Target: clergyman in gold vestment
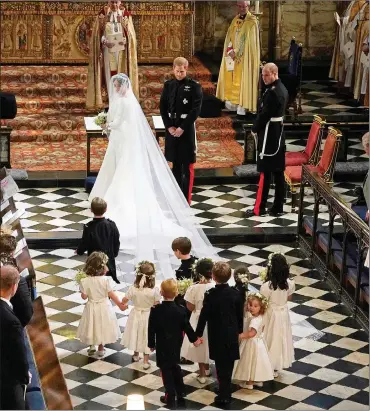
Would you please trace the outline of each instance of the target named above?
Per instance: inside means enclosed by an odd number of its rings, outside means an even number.
[[[94,23],[91,38],[90,53],[88,73],[87,99],[86,104],[88,108],[100,109],[106,105],[106,96],[109,100],[109,91],[107,86],[109,85],[111,76],[118,73],[124,73],[128,75],[130,79],[134,93],[138,99],[139,95],[138,73],[137,54],[137,44],[135,31],[130,13],[125,8],[121,7],[121,1],[110,1],[100,12]],[[119,42],[120,47],[125,49],[117,51],[112,51],[114,44],[111,39],[116,35],[122,38],[123,42]]]
[[[237,110],[237,114],[244,115],[247,111],[255,113],[257,110],[258,88],[260,69],[260,49],[259,28],[257,18],[249,12],[249,1],[238,1],[237,4],[239,13],[232,21],[227,33],[225,40],[222,60],[219,75],[216,96],[223,101],[226,101],[225,105],[227,109],[233,111]]]

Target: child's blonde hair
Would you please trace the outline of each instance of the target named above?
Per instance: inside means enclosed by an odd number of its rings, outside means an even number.
[[[161,292],[163,297],[167,299],[174,299],[178,294],[178,289],[176,280],[172,279],[167,279],[161,283]]]
[[[94,252],[87,258],[84,269],[83,271],[89,276],[100,276],[104,274],[105,273],[108,261],[108,257],[105,253],[101,252]]]
[[[154,288],[155,284],[155,266],[152,262],[148,261],[143,261],[136,266],[136,278],[134,284],[135,288]]]
[[[262,294],[258,293],[250,292],[247,296],[247,302],[251,301],[256,300],[259,302],[260,306],[260,313],[258,314],[262,315],[264,314],[267,308],[268,304],[268,300]]]

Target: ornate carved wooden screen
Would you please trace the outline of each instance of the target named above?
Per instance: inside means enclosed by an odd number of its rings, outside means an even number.
[[[24,2],[1,2],[1,56],[2,63],[22,63],[26,64],[39,63],[57,63],[61,64],[76,63],[88,63],[90,37],[93,21],[106,2],[67,2],[53,1],[35,2],[26,1]],[[127,7],[132,14],[138,42],[138,59],[139,63],[172,62],[174,58],[181,55],[191,60],[193,53],[194,34],[193,29],[194,12],[193,3],[189,2],[127,2]]]

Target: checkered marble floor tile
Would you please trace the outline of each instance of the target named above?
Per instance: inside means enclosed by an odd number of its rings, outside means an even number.
[[[260,285],[259,272],[264,266],[269,253],[275,251],[283,252],[291,265],[291,273],[296,283],[296,291],[289,303],[293,328],[296,360],[291,368],[282,372],[278,378],[253,391],[246,390],[234,385],[230,409],[250,409],[256,410],[279,409],[310,410],[318,409],[343,410],[347,409],[360,410],[369,409],[369,354],[368,336],[349,315],[345,307],[337,303],[335,298],[326,285],[294,246],[273,244],[268,246],[233,245],[219,248],[220,259],[230,262],[233,268],[242,263],[248,266],[251,273],[251,289],[258,289]],[[131,363],[131,353],[118,343],[107,345],[104,359],[87,356],[86,346],[74,338],[83,309],[84,303],[73,280],[77,269],[82,267],[84,257],[74,255],[72,249],[31,250],[37,277],[37,289],[44,302],[53,338],[75,409],[125,409],[127,395],[133,393],[144,395],[146,409],[164,408],[159,399],[164,390],[159,371],[155,364],[155,353],[150,358],[152,366],[149,370],[143,370],[142,363]],[[213,365],[211,376],[203,386],[196,381],[197,365],[181,365],[186,385],[186,409],[216,409],[214,401],[217,384]],[[121,329],[125,326],[129,311],[122,312],[115,308]],[[119,293],[124,293],[130,284],[126,276],[120,277],[123,282],[115,287]]]
[[[303,96],[301,101],[304,114],[311,113],[320,114],[324,116],[338,116],[344,117],[349,115],[354,116],[364,115],[368,110],[363,106],[356,106],[353,101],[347,98],[338,96],[337,91],[337,81],[305,81],[302,85],[302,94]]]
[[[257,185],[233,184],[219,185],[196,186],[193,190],[193,196],[192,207],[197,220],[201,227],[213,229],[224,228],[269,227],[295,227],[297,223],[297,213],[291,213],[290,199],[284,207],[285,214],[280,217],[273,217],[269,216],[245,218],[245,210],[253,207],[256,197]],[[29,189],[22,189],[14,196],[17,208],[25,210],[21,221],[24,232],[69,231],[81,231],[84,224],[91,219],[92,215],[89,209],[88,195],[83,188],[33,188]],[[355,184],[351,183],[339,183],[334,186],[334,190],[341,195],[345,201],[350,202],[354,200],[353,191]],[[313,209],[314,200],[312,196],[307,195],[304,202],[308,209]],[[320,217],[323,221],[327,220],[326,210],[322,208]],[[271,206],[275,190],[271,189],[269,202]]]

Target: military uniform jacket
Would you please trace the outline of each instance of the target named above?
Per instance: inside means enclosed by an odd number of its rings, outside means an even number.
[[[110,275],[114,278],[116,278],[116,270],[115,259],[118,255],[120,243],[119,238],[119,232],[117,226],[112,220],[104,218],[94,218],[93,220],[84,225],[83,233],[81,241],[77,249],[77,254],[82,255],[86,250],[89,256],[93,251],[102,251],[109,257],[108,266]]]
[[[186,310],[172,301],[164,301],[151,309],[148,327],[148,348],[156,348],[156,355],[157,367],[162,368],[180,363],[180,353],[183,341],[184,331],[188,337],[190,342],[195,342],[197,339],[196,335],[189,322]]]
[[[270,156],[264,156],[262,160],[259,155],[262,151],[266,126],[271,118],[275,118],[284,116],[288,99],[288,92],[279,78],[269,86],[263,96],[258,115],[252,127],[252,131],[258,134],[258,138],[257,149],[258,153],[257,162],[257,171],[262,172],[276,172],[285,170],[285,142],[284,133],[282,134],[279,148],[279,140],[282,130],[282,122],[269,122],[268,131],[265,149],[265,154],[273,154],[277,151],[276,155]]]
[[[238,291],[227,284],[217,284],[214,288],[207,291],[204,298],[203,305],[196,330],[196,334],[200,337],[202,336],[206,325],[208,325],[208,330],[209,350],[210,358],[216,361],[234,361],[239,359],[239,342],[238,340],[239,334],[243,332],[243,303]]]
[[[162,119],[166,129],[165,146],[165,156],[167,161],[174,162],[178,161],[190,164],[196,162],[196,152],[197,148],[195,128],[195,121],[200,114],[203,94],[201,85],[194,80],[187,77],[180,81],[173,79],[165,82],[160,101],[160,111]],[[168,127],[181,127],[184,131],[181,137],[173,137],[168,131]]]

